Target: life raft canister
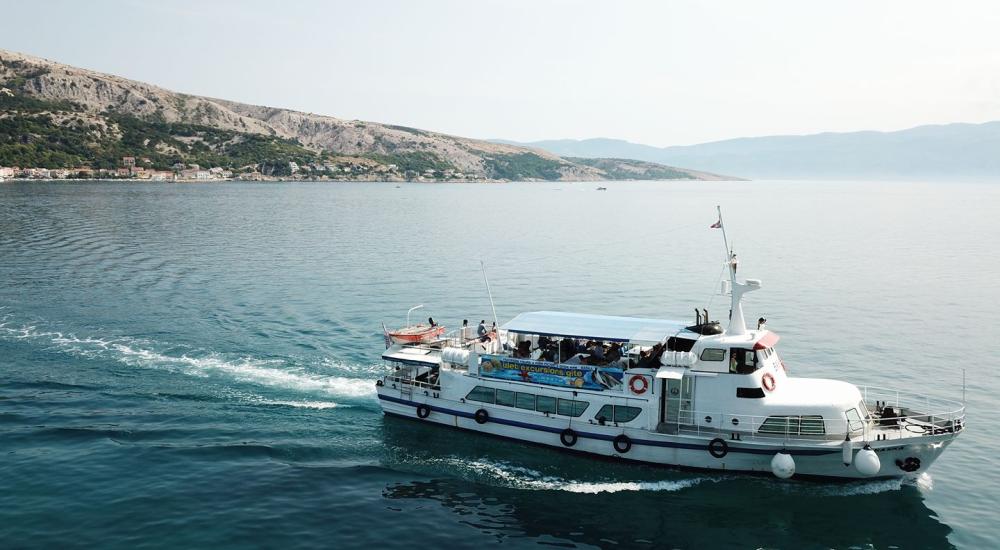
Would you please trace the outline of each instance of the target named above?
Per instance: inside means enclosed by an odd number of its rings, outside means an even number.
[[[765,373],[762,378],[762,384],[763,388],[769,392],[773,391],[776,386],[776,382],[773,376],[769,373]]]
[[[637,395],[643,394],[647,391],[648,387],[648,382],[645,377],[638,375],[633,375],[629,381],[629,387],[632,392]]]

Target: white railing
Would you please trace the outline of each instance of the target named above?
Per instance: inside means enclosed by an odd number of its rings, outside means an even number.
[[[961,432],[965,426],[965,406],[960,402],[907,392],[859,386],[872,417],[871,421],[863,421],[863,425],[851,431],[851,439],[868,441],[908,439]],[[727,439],[813,442],[843,440],[849,427],[846,415],[839,418],[810,418],[817,415],[759,415],[731,414],[721,411],[680,409],[674,422],[662,423],[659,428],[682,434],[703,436],[720,435]],[[893,415],[886,417],[882,416],[886,406],[892,407]],[[764,432],[760,430],[769,418],[773,419]],[[823,433],[815,433],[821,424]]]
[[[959,432],[965,428],[965,405],[959,401],[934,397],[929,395],[869,386],[859,386],[866,406],[873,416],[874,422],[865,426],[865,438],[891,440]],[[892,407],[891,415],[886,408]]]

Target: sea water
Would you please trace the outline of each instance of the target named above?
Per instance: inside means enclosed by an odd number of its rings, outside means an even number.
[[[999,441],[989,428],[997,411],[1000,283],[1000,185],[806,182],[614,182],[598,193],[595,183],[441,184],[250,183],[164,184],[91,182],[0,184],[0,547],[427,547],[888,548],[984,548],[998,545]],[[713,228],[721,204],[730,243],[740,259],[739,275],[762,279],[763,287],[744,301],[750,323],[761,317],[782,337],[779,348],[793,375],[835,378],[962,399],[964,372],[969,428],[919,479],[828,484],[620,464],[381,416],[373,382],[384,371],[380,322],[399,327],[409,306],[451,328],[493,318],[479,263],[485,260],[500,322],[520,312],[541,309],[695,320],[693,308],[707,308],[712,319],[726,320],[729,303],[718,292],[725,257],[721,231]]]

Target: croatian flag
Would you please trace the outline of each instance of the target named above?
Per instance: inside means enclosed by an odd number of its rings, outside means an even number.
[[[390,335],[384,323],[382,323],[384,337],[384,341],[386,349],[388,349],[392,344],[392,340]]]
[[[722,224],[721,219],[719,220],[710,226],[710,228],[721,228],[722,226]]]

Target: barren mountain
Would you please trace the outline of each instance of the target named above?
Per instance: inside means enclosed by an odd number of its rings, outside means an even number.
[[[86,125],[88,132],[84,138],[108,150],[148,157],[159,163],[190,160],[192,143],[199,144],[209,153],[219,156],[230,154],[234,145],[254,141],[258,146],[262,136],[270,138],[268,153],[274,156],[274,146],[303,149],[297,155],[316,154],[317,159],[335,157],[365,158],[400,169],[402,178],[421,174],[424,167],[479,179],[599,180],[604,179],[719,179],[714,175],[646,163],[640,167],[627,160],[616,160],[611,164],[563,158],[543,150],[460,137],[379,123],[351,120],[179,93],[152,85],[0,49],[0,88],[8,90],[0,95],[0,120],[31,115],[34,121],[75,130]],[[121,144],[107,141],[133,142],[142,137],[140,150],[128,150]],[[25,136],[0,135],[0,148],[4,140],[25,142]],[[39,142],[39,134],[28,132],[28,141]],[[34,99],[30,105],[10,98]],[[73,153],[86,163],[86,153]],[[146,128],[132,121],[156,125]],[[169,137],[157,138],[160,132]]]

